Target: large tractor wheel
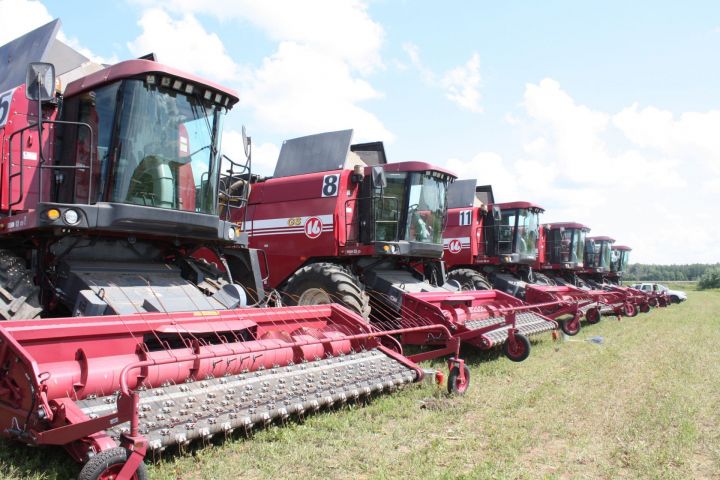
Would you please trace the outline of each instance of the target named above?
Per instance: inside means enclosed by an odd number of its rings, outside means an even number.
[[[39,289],[33,282],[32,274],[27,268],[23,260],[7,250],[0,250],[0,320],[25,319],[32,319],[40,317],[42,310],[39,297]]]
[[[463,291],[478,290],[488,290],[492,289],[492,286],[486,277],[481,273],[475,270],[467,268],[461,268],[448,273],[448,281],[453,280],[459,283]]]
[[[344,267],[335,264],[322,262],[308,265],[302,268],[292,275],[282,290],[283,294],[283,302],[287,305],[312,305],[338,303],[361,315],[364,319],[368,320],[370,313],[369,296],[365,293],[364,289],[358,279]]]

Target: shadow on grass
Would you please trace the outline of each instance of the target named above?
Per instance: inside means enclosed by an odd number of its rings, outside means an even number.
[[[0,443],[0,475],[4,478],[31,479],[61,479],[76,478],[81,468],[61,447],[31,447],[24,444],[3,439]]]

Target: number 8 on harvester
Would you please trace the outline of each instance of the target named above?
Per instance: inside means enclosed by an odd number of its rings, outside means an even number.
[[[328,197],[337,196],[338,192],[339,185],[339,175],[325,175],[323,178],[323,183],[321,195],[323,197]]]

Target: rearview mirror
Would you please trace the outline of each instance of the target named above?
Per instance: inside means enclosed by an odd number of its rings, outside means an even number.
[[[372,166],[372,179],[373,187],[387,188],[387,181],[385,176],[383,166]]]
[[[493,206],[493,218],[495,221],[499,221],[502,220],[502,215],[501,210],[499,207],[495,206],[494,208]]]
[[[35,101],[47,101],[53,99],[55,87],[55,72],[54,65],[50,63],[38,62],[33,62],[28,65],[26,80],[26,89],[25,93],[27,99]]]

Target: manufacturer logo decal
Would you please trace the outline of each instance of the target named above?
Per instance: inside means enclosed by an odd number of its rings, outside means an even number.
[[[461,251],[462,247],[460,240],[456,239],[454,239],[449,242],[448,247],[448,251],[453,254],[457,254]]]
[[[306,221],[304,230],[305,234],[308,238],[313,239],[318,238],[322,232],[323,224],[321,220],[317,217],[310,217]]]

